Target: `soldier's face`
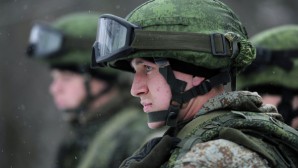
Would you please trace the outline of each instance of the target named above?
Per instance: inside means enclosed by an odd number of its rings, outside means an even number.
[[[163,76],[159,73],[159,69],[157,65],[149,61],[138,58],[132,60],[131,64],[135,71],[135,73],[131,89],[131,94],[136,97],[140,97],[140,102],[143,107],[143,111],[146,113],[163,110],[168,110],[169,104],[171,97],[171,91],[169,86]],[[151,128],[157,128],[163,126],[165,122],[152,122],[147,125]]]
[[[275,106],[277,106],[281,101],[281,96],[275,95],[264,94],[263,96],[262,94],[262,99],[264,104],[271,104]]]
[[[277,105],[281,102],[282,98],[281,96],[277,95],[264,94],[263,96],[262,94],[262,99],[264,104],[271,104],[275,106],[279,106]],[[294,96],[292,101],[292,105],[293,109],[294,110],[298,109],[298,96]]]
[[[63,71],[55,69],[51,71],[52,80],[53,79],[49,89],[50,93],[53,97],[55,103],[58,109],[61,110],[74,109],[78,107],[84,99],[86,97],[86,93],[84,84],[84,80],[83,76],[80,75],[69,71]]]
[[[156,64],[146,60],[140,58],[136,58],[131,61],[131,64],[135,71],[134,79],[132,85],[131,90],[131,94],[136,97],[140,97],[140,102],[143,106],[143,111],[146,113],[154,112],[168,109],[172,95],[170,87],[164,77],[159,73],[159,68]],[[191,83],[192,79],[192,75],[185,74],[180,72],[174,71],[174,74],[176,78],[187,82],[187,86],[186,89],[192,87]],[[152,122],[147,124],[151,128],[157,128],[163,126],[166,122]]]
[[[264,94],[263,96],[262,94],[263,103],[266,104],[271,104],[275,106],[278,106],[280,102],[281,104],[282,98],[283,97],[276,95]],[[298,96],[294,96],[292,102],[292,108],[293,108],[292,112],[294,113],[298,111]],[[298,128],[298,117],[296,117],[294,118],[293,119],[291,123],[291,126],[294,128]]]

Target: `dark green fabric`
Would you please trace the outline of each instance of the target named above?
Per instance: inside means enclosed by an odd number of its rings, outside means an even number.
[[[118,99],[111,102],[102,107],[95,112],[88,112],[84,113],[85,117],[80,117],[86,119],[86,121],[79,121],[71,125],[69,130],[66,135],[58,150],[57,159],[57,168],[73,168],[77,167],[86,153],[88,147],[94,138],[96,133],[100,131],[102,126],[103,126],[112,118],[112,114],[119,112],[119,107],[112,106],[115,103],[120,103],[122,99]],[[85,115],[94,114],[91,116],[87,116]],[[102,117],[96,117],[100,115]]]
[[[254,137],[246,135],[242,132],[239,130],[232,128],[225,127],[221,129],[219,133],[219,139],[225,139],[234,142],[260,154],[262,154],[272,165],[276,165],[277,164],[275,158],[272,157],[269,152],[270,148],[268,148],[261,142],[262,141],[254,138]]]
[[[225,47],[226,52],[226,56],[231,55],[231,49],[230,42],[223,36],[217,35],[213,37],[209,34],[189,33],[170,32],[162,31],[149,31],[135,30],[135,37],[132,43],[132,47],[136,49],[151,50],[183,50],[198,51],[203,52],[212,53],[212,48],[211,37],[214,41],[214,50],[219,53],[223,53]]]
[[[135,108],[138,106],[132,98],[126,98],[123,94],[122,97],[117,98],[97,111],[91,116],[85,116],[88,120],[84,121],[85,123],[74,125],[72,130],[66,135],[65,140],[60,149],[57,167],[60,168],[113,168],[119,167],[122,161],[129,156],[145,141],[146,135],[153,132],[148,127],[146,123],[147,118],[141,111],[141,109]]]
[[[153,139],[148,142],[141,148],[136,152],[135,151],[134,155],[127,159],[121,164],[120,168],[157,168],[168,160],[170,156],[171,152],[171,150],[175,148],[176,144],[180,142],[180,139],[166,135],[165,136]]]
[[[81,168],[108,168],[119,167],[122,161],[128,157],[140,146],[144,143],[147,135],[152,133],[152,130],[149,129],[146,123],[147,119],[145,115],[139,110],[135,108],[136,105],[132,106],[128,106],[128,102],[125,104],[120,105],[120,107],[126,107],[114,116],[102,126],[101,131],[96,134],[93,141],[90,145],[82,161],[78,167]]]
[[[73,126],[66,134],[66,136],[63,141],[60,145],[58,149],[56,165],[57,168],[74,168],[78,165],[85,153],[87,149],[89,144],[92,140],[97,131],[98,131],[103,123],[94,121],[83,126],[77,125]]]

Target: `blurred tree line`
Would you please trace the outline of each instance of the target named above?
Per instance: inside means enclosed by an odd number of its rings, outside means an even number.
[[[109,13],[124,17],[134,8],[146,0],[89,0],[87,1],[79,0],[0,0],[0,84],[0,168],[17,168],[21,167],[40,168],[48,168],[53,167],[53,162],[57,146],[63,135],[67,134],[67,125],[61,120],[61,115],[55,108],[51,98],[48,93],[48,86],[50,82],[50,78],[46,67],[38,63],[26,58],[25,53],[29,32],[32,25],[35,21],[46,21],[50,22],[64,14],[81,11]],[[298,0],[261,0],[221,0],[227,4],[236,12],[247,29],[249,36],[253,35],[258,32],[272,27],[287,24],[298,24],[297,12],[298,10]]]

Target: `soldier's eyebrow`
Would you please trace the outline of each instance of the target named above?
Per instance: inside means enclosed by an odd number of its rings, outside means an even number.
[[[144,63],[145,62],[141,59],[133,59],[131,62],[131,67],[135,68],[137,66]]]

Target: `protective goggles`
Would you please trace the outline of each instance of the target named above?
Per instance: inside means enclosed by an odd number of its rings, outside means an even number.
[[[39,23],[37,24],[36,24],[32,27],[29,39],[29,44],[27,48],[27,55],[32,57],[41,58],[46,58],[51,57],[55,55],[63,53],[71,50],[78,49],[90,50],[91,47],[90,44],[94,43],[90,40],[86,40],[77,38],[69,37],[62,32],[52,27],[45,24],[41,24]]]
[[[112,15],[106,14],[99,17],[96,41],[93,46],[92,62],[92,66],[106,66],[107,62],[122,58],[130,54],[139,50],[178,50],[189,51],[206,52],[216,56],[232,56],[233,52],[233,44],[222,34],[217,33],[213,34],[205,34],[195,33],[179,32],[151,31],[143,30],[141,27],[131,23],[119,17]]]

